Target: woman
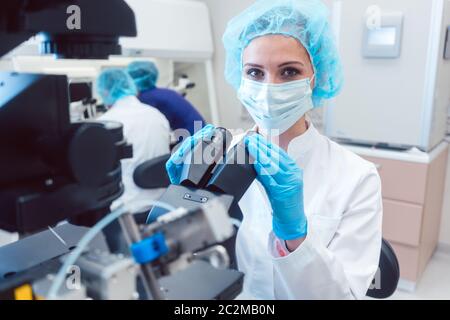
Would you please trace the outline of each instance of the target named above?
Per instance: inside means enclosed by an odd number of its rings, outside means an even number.
[[[258,181],[251,186],[239,203],[244,216],[237,238],[236,251],[239,269],[245,273],[243,298],[274,299],[351,299],[364,297],[377,270],[381,246],[382,203],[380,179],[374,166],[321,135],[305,117],[307,111],[323,104],[324,100],[336,96],[342,87],[341,65],[327,19],[327,8],[318,0],[260,0],[230,21],[223,38],[227,54],[225,75],[230,84],[237,90],[238,97],[256,122],[256,130],[261,134],[244,137],[248,152],[254,157]],[[177,165],[185,152],[201,137],[210,133],[212,129],[209,125],[180,148],[167,163],[168,173],[175,184],[179,179],[180,165]]]
[[[164,88],[160,88],[156,86],[159,76],[159,72],[155,64],[150,61],[135,61],[130,64],[127,69],[128,73],[132,77],[139,92],[138,98],[143,103],[153,107],[160,111],[166,117],[169,122],[170,126],[173,131],[180,129],[188,130],[190,134],[194,133],[195,128],[203,128],[205,122],[203,118],[193,105],[186,99],[175,91]]]
[[[97,92],[104,104],[108,107],[108,111],[99,117],[98,120],[103,121],[113,121],[122,123],[124,136],[128,143],[132,144],[133,148],[133,154],[132,158],[121,160],[122,170],[122,178],[124,186],[124,194],[112,204],[114,208],[121,203],[123,203],[133,210],[134,206],[139,206],[143,199],[157,199],[161,194],[161,190],[145,190],[138,187],[133,180],[133,173],[137,166],[149,160],[170,152],[170,130],[168,122],[164,116],[156,109],[143,104],[136,98],[137,90],[131,77],[122,69],[110,68],[112,69],[105,69],[98,77],[96,85]]]

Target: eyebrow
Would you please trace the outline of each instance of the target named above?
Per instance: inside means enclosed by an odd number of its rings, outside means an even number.
[[[298,61],[288,61],[283,63],[278,66],[280,68],[287,65],[298,64],[302,66],[304,66],[304,64],[302,62]],[[259,68],[261,68],[262,70],[263,66],[262,65],[251,63],[246,63],[244,66]]]
[[[278,66],[279,68],[287,65],[296,64],[301,64],[299,65],[304,66],[304,64],[302,62],[298,61],[290,61],[283,63]]]
[[[256,64],[252,63],[247,63],[243,66],[255,67],[258,68],[263,68],[263,66],[261,65]]]

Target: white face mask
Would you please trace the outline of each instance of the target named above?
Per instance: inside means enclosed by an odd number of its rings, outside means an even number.
[[[278,134],[282,134],[295,124],[305,113],[313,108],[311,83],[314,76],[310,79],[309,78],[280,84],[273,84],[253,81],[243,77],[241,85],[238,91],[238,98],[248,111],[256,123],[258,127],[264,130],[278,130]]]

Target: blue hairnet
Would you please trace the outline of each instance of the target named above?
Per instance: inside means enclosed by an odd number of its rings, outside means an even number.
[[[128,67],[128,72],[133,79],[139,91],[142,91],[150,89],[155,88],[159,76],[159,72],[156,66],[153,62],[147,61],[136,61],[131,63]]]
[[[226,54],[225,76],[227,81],[237,90],[240,86],[242,75],[242,63],[243,51],[254,38],[270,34],[280,34],[292,37],[298,40],[309,53],[315,72],[315,87],[313,91],[313,101],[315,107],[322,105],[324,99],[332,98],[338,94],[343,84],[343,73],[339,55],[328,20],[328,8],[319,0],[258,0],[251,6],[235,17],[229,22],[223,38]]]
[[[116,68],[111,68],[103,71],[99,76],[97,80],[97,90],[105,105],[112,105],[120,99],[127,96],[137,96],[137,89],[133,81],[129,75],[124,70]]]

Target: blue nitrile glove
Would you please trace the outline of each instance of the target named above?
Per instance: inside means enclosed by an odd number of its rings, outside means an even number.
[[[272,207],[273,215],[273,231],[277,237],[283,240],[292,240],[305,237],[307,233],[307,220],[304,212],[303,193],[303,172],[292,159],[288,156],[286,152],[276,145],[269,142],[259,134],[257,134],[246,137],[245,142],[249,153],[254,159],[254,167],[257,174],[258,181],[264,186]]]
[[[172,155],[166,163],[166,170],[172,184],[180,184],[180,178],[184,164],[184,159],[187,153],[195,147],[198,142],[205,138],[210,137],[216,128],[213,125],[209,124],[199,131],[193,135],[187,138],[182,144]]]

